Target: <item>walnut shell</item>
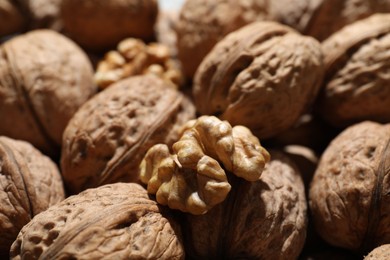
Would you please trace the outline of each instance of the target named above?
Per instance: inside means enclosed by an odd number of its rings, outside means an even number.
[[[0,38],[8,35],[22,31],[26,25],[26,19],[21,12],[16,4],[11,0],[3,0],[1,1],[0,2],[0,21],[1,19],[0,28]]]
[[[146,190],[136,183],[117,183],[85,191],[79,194],[68,198],[38,215],[21,230],[17,239],[13,244],[10,253],[11,259],[154,259],[184,259],[184,252],[181,240],[180,228],[176,221],[153,201],[149,199]]]
[[[390,14],[378,14],[352,24],[335,33],[323,43],[323,48],[325,56],[324,60],[326,69],[323,91],[320,96],[319,108],[323,117],[330,123],[335,126],[344,127],[362,121],[367,120],[376,121],[384,123],[390,122],[390,89],[388,86],[390,83],[390,52],[388,51],[390,47]]]
[[[385,244],[378,247],[373,250],[366,256],[365,256],[364,260],[385,260],[390,259],[390,244]]]
[[[85,53],[71,41],[56,32],[47,30],[36,30],[24,35],[18,36],[6,42],[0,46],[0,121],[0,134],[14,138],[28,141],[45,153],[51,155],[59,153],[63,132],[69,120],[78,108],[97,91],[93,83],[93,73],[91,65]]]
[[[229,121],[233,125],[243,125],[247,127],[259,138],[268,138],[276,135],[292,126],[314,100],[317,94],[323,73],[321,46],[317,41],[310,37],[301,36],[290,28],[273,22],[257,22],[246,26],[230,34],[220,41],[206,57],[201,64],[195,75],[193,93],[196,106],[200,114],[218,115],[221,119]]]
[[[154,34],[154,25],[157,18],[158,10],[157,0],[62,0],[61,13],[65,31],[77,42],[82,46],[90,50],[97,51],[106,50],[113,47],[125,38],[129,37],[140,38],[144,40],[149,40],[153,38]]]
[[[178,139],[181,126],[195,116],[195,110],[193,105],[190,101],[164,81],[151,75],[133,77],[118,82],[96,95],[81,107],[69,123],[64,133],[61,160],[62,175],[68,188],[73,192],[78,192],[84,189],[125,179],[127,181],[138,181],[138,166],[146,152],[153,145],[159,143],[171,144]]]
[[[229,33],[241,27],[254,21],[263,20],[267,19],[268,15],[267,6],[269,4],[262,0],[253,0],[249,1],[245,0],[187,0],[182,7],[179,16],[178,22],[176,28],[177,38],[178,58],[181,60],[184,74],[191,79],[194,75],[197,68],[203,59],[216,43]]]
[[[194,259],[296,259],[302,250],[306,234],[307,217],[306,212],[307,208],[303,184],[299,173],[294,165],[287,157],[280,153],[271,151],[271,161],[267,163],[259,181],[249,182],[232,175],[229,181],[233,186],[226,200],[203,215],[196,215],[186,214],[186,220],[182,225],[187,254]]]
[[[325,39],[333,33],[337,31],[346,25],[368,16],[374,13],[381,12],[390,12],[390,0],[303,0],[278,0],[276,1],[272,1],[269,13],[272,19],[292,27],[304,34],[312,36],[321,41]]]
[[[31,220],[34,216],[52,206],[65,198],[63,185],[60,174],[56,165],[47,157],[43,155],[35,148],[27,142],[14,140],[6,137],[1,136],[0,139],[0,255],[4,255],[8,254],[10,246],[16,238],[21,228]]]
[[[388,194],[390,190],[389,182],[390,160],[390,124],[384,125],[372,122],[366,121],[347,128],[332,141],[321,157],[319,164],[312,181],[309,193],[311,211],[316,229],[323,239],[334,246],[346,248],[358,252],[366,252],[381,244],[390,242],[390,217],[389,198]]]

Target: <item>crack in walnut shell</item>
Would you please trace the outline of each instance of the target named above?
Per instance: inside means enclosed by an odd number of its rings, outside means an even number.
[[[247,127],[259,138],[269,138],[276,135],[292,126],[304,112],[309,109],[317,94],[322,80],[323,70],[321,46],[314,38],[303,36],[285,26],[272,22],[257,22],[246,26],[230,34],[218,43],[203,61],[196,72],[193,91],[195,104],[200,113],[206,115],[216,115],[222,119],[228,121],[233,125],[243,125]]]
[[[41,153],[29,143],[15,140],[2,136],[0,138],[0,257],[7,254],[11,245],[16,238],[21,228],[29,222],[34,216],[52,206],[65,198],[65,194],[60,173],[55,163]]]
[[[11,259],[155,259],[184,259],[185,252],[182,243],[180,226],[167,208],[159,207],[157,203],[149,198],[146,190],[136,183],[116,183],[88,190],[68,198],[38,215],[22,229],[11,248],[10,255]]]
[[[255,181],[259,179],[266,163],[270,158],[268,152],[261,146],[259,141],[246,127],[240,126],[231,127],[229,123],[212,116],[203,116],[195,120],[188,122],[180,139],[172,147],[174,154],[170,155],[168,146],[160,144],[152,147],[147,153],[140,166],[140,180],[146,184],[149,193],[155,194],[158,202],[169,207],[194,214],[204,214],[213,207],[225,199],[230,190],[230,186],[224,169],[248,181]],[[220,161],[224,168],[219,165]]]

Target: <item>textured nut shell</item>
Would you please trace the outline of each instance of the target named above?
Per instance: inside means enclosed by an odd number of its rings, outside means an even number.
[[[1,120],[0,129],[0,134],[14,138],[28,141],[46,153],[53,154],[61,144],[63,132],[68,122],[77,109],[91,96],[97,91],[93,83],[93,74],[91,65],[84,52],[72,42],[63,36],[53,31],[45,30],[36,30],[8,41],[0,47],[0,116]]]
[[[1,21],[0,26],[0,37],[15,33],[22,31],[25,26],[26,20],[23,16],[21,12],[12,0],[3,0],[1,1],[0,2],[0,17]]]
[[[267,165],[258,182],[248,182],[234,177],[234,182],[228,197],[223,203],[218,205],[206,214],[198,216],[187,214],[187,220],[182,232],[185,237],[187,253],[197,259],[297,259],[305,241],[307,220],[306,213],[306,202],[303,184],[299,173],[288,158],[280,153],[271,151],[271,160]]]
[[[242,0],[187,0],[181,10],[178,23],[176,28],[177,36],[178,56],[181,61],[185,75],[191,78],[194,76],[197,68],[203,59],[213,46],[227,34],[251,22],[259,20],[263,20],[267,18],[267,3],[263,0],[252,0],[248,1]]]
[[[0,137],[0,255],[8,253],[10,247],[22,227],[26,224],[37,214],[45,210],[65,198],[64,190],[60,174],[55,164],[47,157],[43,155],[36,149],[28,143],[23,141],[18,141],[4,137]]]
[[[390,259],[390,244],[385,244],[376,248],[369,253],[364,259],[365,260],[386,260]]]
[[[22,229],[12,247],[10,253],[11,259],[24,259],[28,258],[41,259],[62,259],[66,258],[83,259],[184,259],[184,252],[181,242],[180,228],[174,219],[161,212],[156,203],[148,198],[147,192],[137,184],[116,183],[85,191],[77,195],[68,198],[57,205],[38,215]]]
[[[63,20],[65,31],[77,42],[86,48],[93,50],[104,50],[115,46],[122,39],[129,37],[141,38],[145,40],[149,40],[153,38],[154,30],[154,25],[157,18],[158,8],[156,0],[62,0],[61,13],[61,17]]]
[[[312,36],[320,40],[323,40],[346,25],[368,16],[374,13],[381,12],[390,12],[390,0],[292,0],[279,0],[270,2],[270,10],[269,12],[272,19],[290,26],[300,31],[301,33]]]
[[[228,121],[233,125],[243,125],[247,127],[259,138],[269,138],[289,128],[307,108],[317,95],[323,72],[321,47],[317,41],[309,37],[302,36],[285,26],[272,22],[257,22],[246,26],[230,34],[217,44],[213,50],[204,59],[195,76],[193,92],[196,106],[201,114],[219,115],[220,118]]]
[[[357,22],[346,27],[333,35],[323,43],[323,48],[325,56],[325,64],[326,68],[324,89],[321,95],[320,104],[321,113],[325,119],[334,125],[339,126],[345,126],[365,120],[372,120],[386,123],[390,121],[390,89],[388,86],[390,83],[390,52],[388,51],[390,47],[390,14],[378,14]]]
[[[311,184],[309,195],[310,199],[310,206],[316,228],[319,234],[330,244],[354,250],[371,250],[376,246],[390,241],[389,199],[387,195],[390,189],[389,183],[390,155],[390,124],[384,125],[366,121],[348,128],[334,139],[323,154]]]
[[[157,143],[171,144],[178,139],[181,126],[195,116],[195,110],[192,103],[176,90],[172,89],[167,83],[154,76],[137,76],[115,83],[109,88],[99,93],[81,107],[69,123],[64,133],[61,161],[62,174],[66,184],[72,192],[77,192],[89,187],[95,187],[99,185],[110,183],[124,178],[128,181],[138,181],[138,166],[146,152],[150,147]]]

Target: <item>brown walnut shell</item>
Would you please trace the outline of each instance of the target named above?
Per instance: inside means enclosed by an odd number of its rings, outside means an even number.
[[[43,155],[35,148],[27,142],[14,140],[6,137],[0,137],[0,256],[8,254],[10,246],[16,238],[21,228],[31,220],[34,216],[52,206],[65,198],[63,185],[59,171],[56,165],[47,157]]]
[[[320,44],[313,38],[303,36],[285,26],[272,22],[257,22],[248,25],[228,35],[215,46],[202,62],[195,76],[193,92],[196,106],[200,114],[216,115],[234,125],[243,125],[247,127],[259,138],[269,138],[291,127],[299,117],[305,112],[316,97],[323,76],[322,55]]]
[[[66,184],[71,192],[78,192],[87,188],[122,180],[138,182],[138,167],[147,150],[155,144],[160,143],[171,144],[178,139],[182,125],[195,116],[195,110],[193,104],[179,92],[172,88],[169,84],[155,76],[149,75],[132,77],[118,82],[96,95],[81,107],[69,123],[64,133],[63,146],[61,161],[62,174]]]
[[[309,194],[311,211],[316,229],[323,239],[334,246],[346,248],[357,252],[366,253],[381,244],[390,242],[390,201],[388,196],[390,189],[389,183],[390,171],[390,124],[384,125],[372,122],[366,121],[347,128],[333,140],[323,154],[311,183]]]
[[[42,151],[50,155],[58,153],[62,140],[62,134],[68,122],[77,109],[97,91],[93,83],[93,72],[90,62],[84,52],[73,42],[56,32],[47,30],[36,30],[9,40],[0,46],[0,134],[14,138],[28,141]]]
[[[381,12],[390,12],[390,0],[278,0],[271,3],[270,13],[271,19],[282,23],[292,27],[304,34],[312,36],[321,41],[325,39],[333,33],[337,31],[346,25],[368,16],[374,13]]]
[[[85,191],[79,194],[68,198],[38,215],[21,230],[16,241],[12,245],[10,253],[11,259],[155,259],[184,259],[184,252],[181,240],[180,228],[176,221],[170,216],[152,200],[148,198],[146,190],[136,183],[117,183]]]
[[[319,108],[323,117],[330,123],[335,126],[344,127],[361,121],[368,120],[385,123],[390,122],[390,52],[388,51],[390,47],[390,14],[378,14],[352,24],[335,33],[323,43],[324,59],[326,69],[325,74],[324,88],[320,96]]]
[[[247,1],[243,0],[187,0],[184,4],[180,12],[179,19],[176,27],[177,39],[178,56],[182,63],[184,74],[191,79],[195,73],[197,68],[203,59],[216,43],[229,33],[241,27],[254,21],[264,20],[268,17],[267,10],[268,3],[262,0]]]
[[[231,174],[229,182],[232,184],[232,188],[226,200],[203,215],[196,215],[186,214],[186,219],[182,226],[185,239],[187,254],[194,259],[296,259],[302,250],[306,235],[307,216],[306,212],[307,208],[303,183],[300,175],[293,163],[283,153],[271,151],[271,161],[266,166],[259,180],[255,182],[248,182]]]
[[[122,40],[128,37],[140,38],[144,40],[151,40],[154,35],[154,25],[157,18],[158,10],[157,0],[62,0],[61,13],[65,31],[77,42],[82,46],[90,50],[97,51],[105,50],[112,48]]]
[[[21,12],[16,4],[11,0],[2,0],[0,3],[0,38],[4,36],[6,36],[10,34],[19,32],[23,30],[26,24],[26,19]]]

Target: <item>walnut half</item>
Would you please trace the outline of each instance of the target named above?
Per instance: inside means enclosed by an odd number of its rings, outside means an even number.
[[[167,145],[159,144],[152,147],[147,153],[140,166],[141,181],[148,185],[148,193],[156,194],[156,198],[159,203],[177,209],[194,214],[204,214],[215,205],[224,201],[231,188],[225,170],[230,172],[249,181],[255,181],[259,179],[266,163],[270,158],[268,152],[261,146],[259,141],[246,127],[240,126],[231,127],[229,123],[212,116],[203,116],[195,120],[189,121],[179,141],[172,145],[173,154],[170,153]]]

